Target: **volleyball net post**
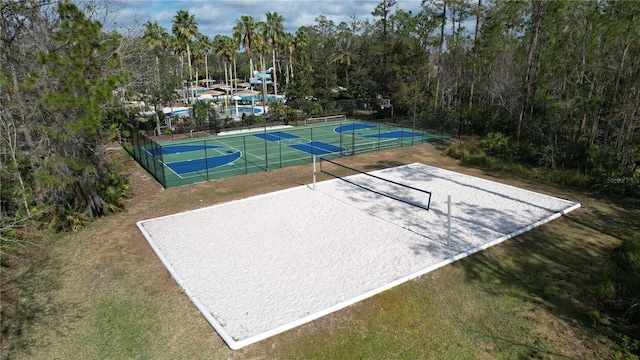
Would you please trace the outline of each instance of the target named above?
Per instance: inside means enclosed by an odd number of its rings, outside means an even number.
[[[447,244],[448,248],[450,246],[451,236],[451,195],[448,195],[448,199],[447,214],[448,215],[447,222]]]
[[[363,190],[375,193],[375,194],[395,200],[410,206],[416,208],[430,212],[431,208],[432,192],[386,178],[350,167],[325,158],[313,155],[313,182],[312,189],[315,190],[317,173],[328,175],[339,180],[343,181]],[[446,202],[446,209],[444,209],[447,223],[443,224],[446,228],[446,241],[443,245],[450,247],[452,246],[453,224],[453,206],[452,195],[448,195]],[[437,210],[436,216],[441,216]],[[378,201],[373,198],[369,198],[374,201]]]
[[[313,158],[313,162],[312,160],[313,166],[313,175],[312,190],[315,190],[316,180],[316,156],[314,153]]]

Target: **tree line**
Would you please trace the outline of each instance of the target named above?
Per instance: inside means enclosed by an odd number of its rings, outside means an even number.
[[[232,36],[200,33],[196,16],[183,9],[176,13],[169,30],[150,20],[139,27],[138,36],[105,30],[100,20],[101,1],[66,1],[54,2],[6,0],[1,5],[0,149],[1,187],[0,227],[4,246],[29,232],[26,225],[33,221],[63,229],[76,229],[94,217],[122,208],[128,189],[120,171],[105,155],[102,144],[138,120],[130,102],[143,101],[156,112],[179,101],[175,90],[203,79],[219,78],[230,84],[272,67],[273,81],[268,92],[286,95],[288,113],[311,114],[345,111],[339,99],[349,99],[360,108],[374,109],[374,117],[412,116],[423,129],[441,129],[458,136],[479,136],[488,155],[534,167],[571,170],[590,178],[588,185],[627,195],[639,194],[640,130],[640,39],[639,2],[596,0],[576,2],[544,0],[424,0],[418,13],[404,11],[395,0],[383,0],[374,8],[371,21],[352,16],[348,22],[335,23],[323,15],[292,33],[284,29],[284,18],[277,13],[267,13],[263,22],[245,14],[236,20]],[[378,108],[381,99],[389,99],[393,110]]]
[[[631,1],[599,1],[570,2],[543,0],[477,0],[424,0],[418,14],[403,11],[394,0],[384,0],[372,12],[374,21],[355,18],[337,25],[321,14],[315,19],[316,24],[299,28],[294,34],[284,31],[282,15],[266,13],[266,23],[245,15],[237,19],[233,37],[217,35],[212,42],[197,32],[196,18],[181,10],[173,20],[173,37],[152,21],[145,25],[145,44],[163,44],[158,51],[166,56],[182,55],[192,42],[194,61],[209,75],[209,64],[213,64],[212,73],[224,72],[226,80],[253,73],[255,59],[263,66],[269,54],[277,85],[270,92],[285,92],[289,109],[309,113],[340,111],[336,98],[358,99],[359,103],[377,106],[381,98],[390,99],[395,115],[416,115],[423,127],[442,127],[456,135],[492,136],[485,149],[490,153],[509,160],[552,169],[572,169],[591,177],[595,186],[606,187],[617,182],[617,192],[637,192],[637,169],[640,161],[638,107],[640,100],[638,68],[639,37],[638,3]],[[190,35],[185,37],[175,25],[189,17]],[[387,109],[378,113],[379,117],[391,116]]]

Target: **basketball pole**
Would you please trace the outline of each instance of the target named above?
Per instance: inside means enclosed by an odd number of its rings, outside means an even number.
[[[447,246],[450,246],[451,232],[451,195],[448,195],[448,225],[447,242]]]

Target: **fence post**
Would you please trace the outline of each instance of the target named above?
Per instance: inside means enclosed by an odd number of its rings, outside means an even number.
[[[205,161],[206,177],[207,181],[209,181],[209,167],[207,149],[207,144],[206,140],[203,141],[205,157]]]

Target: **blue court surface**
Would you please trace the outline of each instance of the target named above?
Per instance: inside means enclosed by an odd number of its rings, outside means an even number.
[[[195,139],[174,140],[156,144],[149,139],[133,139],[132,155],[157,179],[167,188],[207,180],[217,179],[307,163],[315,155],[326,157],[350,156],[367,152],[434,141],[443,139],[443,135],[431,134],[415,129],[375,123],[350,121],[319,123],[307,126],[297,126],[260,129],[252,129],[248,133],[228,134]]]
[[[299,136],[291,134],[284,132],[277,131],[275,132],[271,132],[266,134],[266,140],[274,142],[281,141],[279,140],[297,139],[300,137]],[[259,138],[264,139],[265,139],[265,134],[263,133],[259,133],[261,134],[255,134],[253,135]]]
[[[312,141],[313,142],[305,143],[288,145],[288,146],[297,150],[306,152],[313,155],[322,155],[334,153],[338,153],[344,151],[345,149],[340,147],[325,143],[322,142]]]
[[[166,145],[159,149],[157,148],[147,148],[146,151],[154,156],[163,155],[176,154],[197,151],[209,149],[221,148],[223,146],[215,145],[206,145],[208,146],[200,145]]]
[[[212,157],[195,159],[168,163],[165,165],[177,174],[184,174],[218,167],[232,162],[238,159],[242,156],[242,151],[237,150],[230,154],[226,154]]]
[[[366,129],[375,128],[376,126],[368,124],[358,123],[350,123],[352,124],[347,124],[336,127],[334,130],[337,133],[349,132],[352,131]]]
[[[396,130],[398,131],[393,131],[376,134],[362,135],[362,137],[367,138],[377,138],[394,139],[405,138],[418,137],[418,138],[423,136],[423,134],[418,132],[414,132],[402,130]]]

